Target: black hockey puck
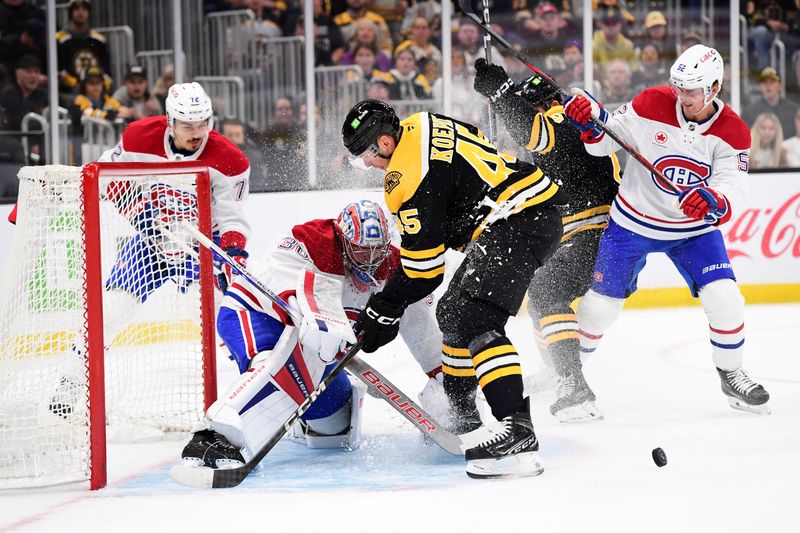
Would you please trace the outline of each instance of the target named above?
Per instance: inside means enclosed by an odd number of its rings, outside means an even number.
[[[667,458],[666,454],[662,448],[658,447],[652,450],[652,456],[654,463],[659,467],[664,467],[667,463]]]

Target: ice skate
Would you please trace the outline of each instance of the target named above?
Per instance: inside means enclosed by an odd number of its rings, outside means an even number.
[[[586,381],[580,369],[571,373],[559,379],[556,401],[550,407],[551,412],[561,423],[581,423],[602,420],[603,415],[594,403],[596,398]]]
[[[725,371],[717,368],[721,382],[722,392],[727,396],[729,405],[734,409],[761,414],[771,414],[768,404],[770,396],[763,386],[755,382],[748,376],[744,370],[740,368],[732,371]]]
[[[242,466],[245,462],[240,450],[228,441],[227,438],[213,430],[207,429],[194,433],[191,440],[185,447],[181,455],[182,461],[180,466],[201,467],[216,469],[236,468]]]
[[[464,453],[467,464],[466,472],[469,477],[478,479],[498,477],[516,477],[535,476],[541,474],[544,470],[539,458],[538,451],[539,446],[532,424],[530,413],[526,410],[505,417],[500,423],[500,427],[494,436],[475,447],[469,449]]]

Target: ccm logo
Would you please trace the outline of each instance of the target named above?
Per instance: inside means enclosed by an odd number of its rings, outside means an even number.
[[[406,400],[398,402],[403,396],[388,385],[378,376],[370,370],[366,370],[360,374],[382,394],[404,412],[410,420],[414,421],[423,427],[429,432],[435,431],[438,427],[421,413]]]

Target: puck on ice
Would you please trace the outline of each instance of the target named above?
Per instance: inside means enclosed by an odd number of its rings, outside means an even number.
[[[662,448],[659,447],[652,450],[652,456],[654,463],[659,467],[664,467],[667,463],[667,458],[666,454]]]

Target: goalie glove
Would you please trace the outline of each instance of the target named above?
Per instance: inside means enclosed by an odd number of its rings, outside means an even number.
[[[371,296],[364,309],[360,313],[354,327],[354,332],[362,339],[362,350],[367,353],[371,353],[392,341],[398,335],[400,319],[404,310],[382,299],[380,292]]]
[[[239,266],[246,267],[247,259],[249,255],[245,248],[246,238],[240,233],[231,231],[223,234],[219,240],[219,245]],[[237,274],[236,270],[226,261],[221,257],[214,253],[215,265],[219,273],[216,278],[216,284],[218,289],[224,294],[229,286],[233,283],[233,279]]]
[[[564,103],[564,112],[572,124],[576,127],[581,130],[581,140],[585,143],[592,144],[600,141],[604,134],[603,130],[598,126],[598,123],[605,124],[608,118],[608,113],[602,105],[588,92],[578,88],[573,88],[572,91],[573,96],[567,98]]]
[[[694,220],[702,220],[711,225],[718,225],[728,221],[731,216],[731,212],[729,202],[725,196],[710,188],[702,186],[697,186],[684,190],[678,197],[679,203],[679,207],[686,216]]]
[[[484,96],[489,98],[494,103],[511,91],[514,87],[514,83],[510,78],[502,66],[488,63],[485,58],[478,58],[475,62],[476,75],[473,86],[475,91]]]

